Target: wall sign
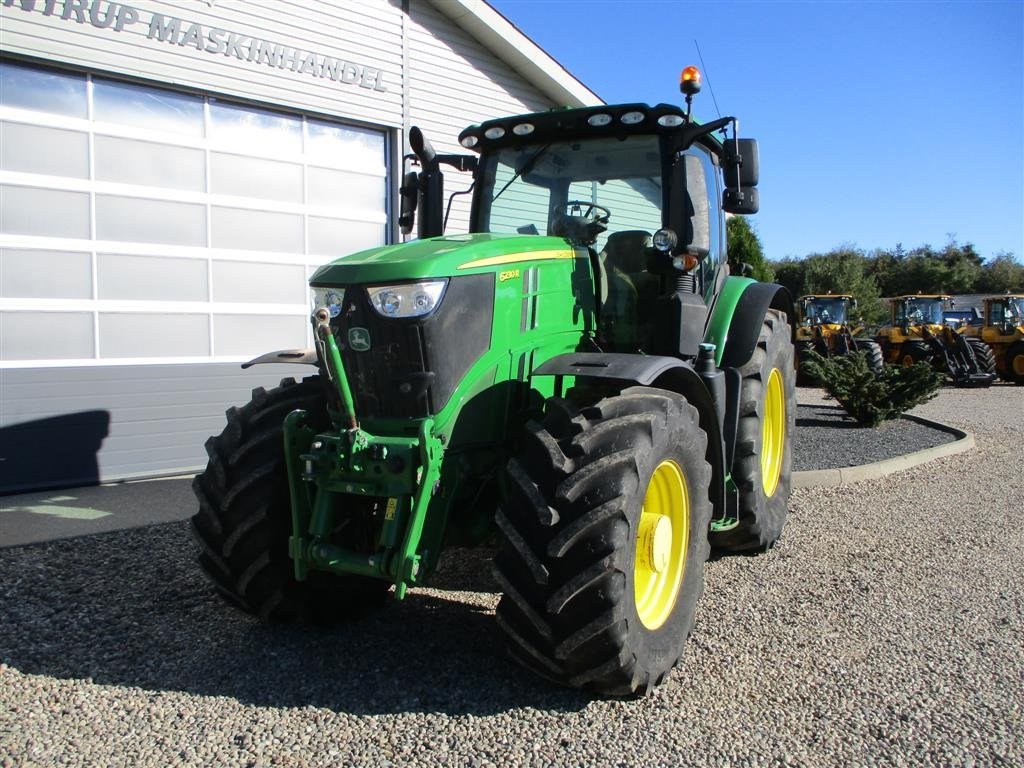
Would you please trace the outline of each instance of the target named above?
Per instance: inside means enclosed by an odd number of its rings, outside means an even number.
[[[195,50],[199,54],[228,57],[256,66],[266,66],[292,72],[299,76],[308,76],[331,80],[346,86],[356,86],[377,92],[387,92],[384,70],[357,63],[340,56],[332,56],[277,43],[245,33],[198,23],[156,12],[141,11],[133,6],[108,0],[1,0],[4,7],[18,5],[22,11],[54,17],[69,23],[88,24],[111,32],[143,35],[155,45],[171,45]]]

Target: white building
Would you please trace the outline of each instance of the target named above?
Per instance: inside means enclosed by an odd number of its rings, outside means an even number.
[[[309,346],[307,277],[318,265],[353,251],[398,240],[396,189],[409,126],[420,125],[439,151],[459,152],[455,138],[466,125],[499,115],[600,103],[598,98],[482,0],[177,0],[0,0],[0,492],[195,471],[205,463],[204,440],[222,428],[225,407],[248,400],[250,388],[313,369],[264,365],[243,373],[238,363],[269,350]],[[464,203],[455,209],[449,229],[465,229]],[[446,172],[449,192],[469,185],[457,173]]]

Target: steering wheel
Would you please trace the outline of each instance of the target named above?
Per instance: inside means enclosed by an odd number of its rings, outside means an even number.
[[[596,242],[598,236],[607,229],[611,211],[605,207],[589,201],[577,200],[569,200],[564,205],[558,204],[552,206],[551,224],[550,233],[589,246]],[[566,211],[581,210],[581,215],[572,215]]]
[[[610,210],[605,207],[589,201],[579,200],[570,200],[565,203],[564,211],[577,210],[582,210],[581,218],[585,219],[589,223],[597,223],[607,225],[610,218]],[[556,205],[554,209],[558,210],[563,207]]]

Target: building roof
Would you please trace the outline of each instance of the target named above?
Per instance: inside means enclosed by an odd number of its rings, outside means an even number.
[[[484,0],[428,0],[434,7],[486,47],[505,63],[557,104],[573,107],[602,105],[604,101],[570,73],[557,61]]]

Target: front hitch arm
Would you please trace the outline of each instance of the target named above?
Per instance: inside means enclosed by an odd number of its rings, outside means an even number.
[[[316,334],[324,352],[324,362],[330,378],[335,382],[344,412],[342,415],[345,422],[343,426],[349,430],[357,430],[358,426],[353,398],[338,346],[330,327],[330,315],[326,308],[319,308],[314,315],[317,322]]]

